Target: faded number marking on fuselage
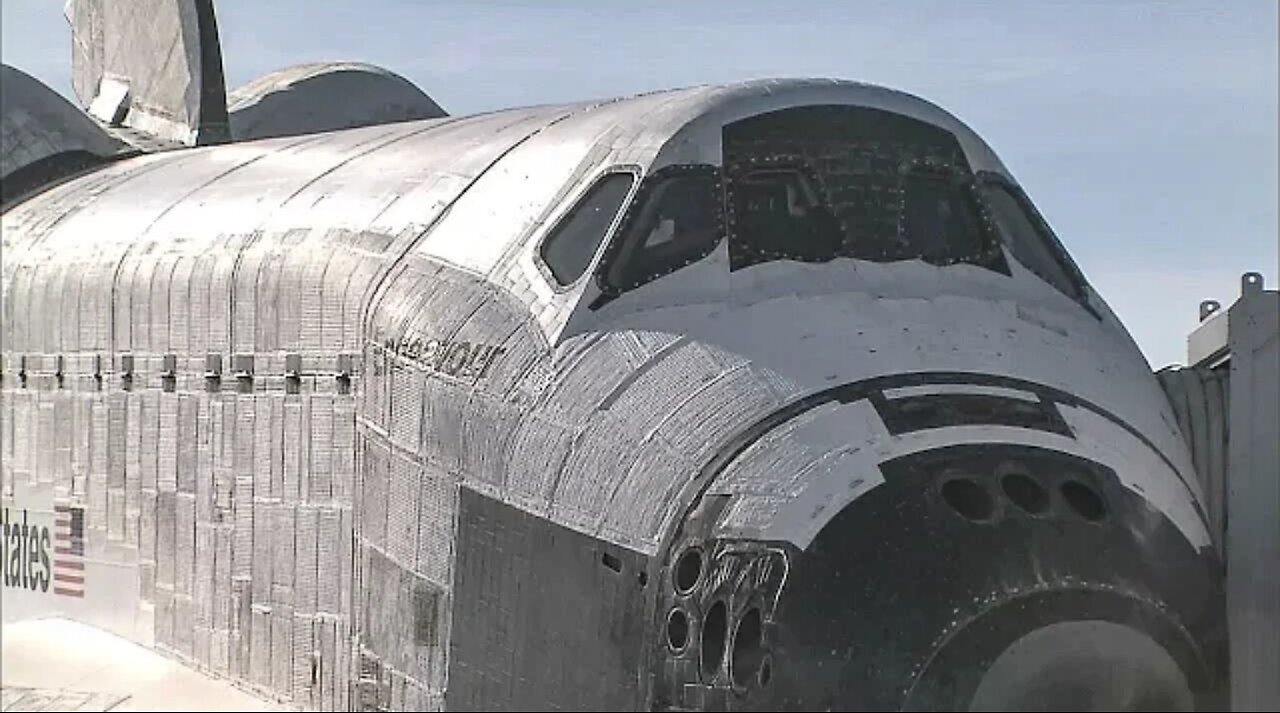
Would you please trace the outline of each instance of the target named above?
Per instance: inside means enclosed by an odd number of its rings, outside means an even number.
[[[503,347],[459,341],[451,341],[410,337],[398,345],[388,344],[386,346],[406,358],[418,363],[428,370],[462,379],[478,380],[486,375],[494,362],[504,351]]]

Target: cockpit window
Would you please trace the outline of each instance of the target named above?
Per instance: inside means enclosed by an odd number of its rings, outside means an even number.
[[[801,260],[820,261],[840,250],[843,237],[841,227],[817,189],[816,182],[811,173],[796,167],[773,167],[746,172],[736,182],[732,200],[733,212],[737,219],[734,232],[743,238],[743,247],[747,247],[766,259],[793,258]]]
[[[722,233],[720,186],[716,170],[709,166],[675,166],[660,171],[645,180],[605,260],[602,284],[606,291],[619,292],[635,288],[702,258],[712,252]]]
[[[780,110],[729,124],[724,131],[724,159],[733,226],[730,238],[731,270],[780,259],[821,263],[842,257],[884,262],[920,259],[940,265],[967,262],[1007,273],[998,241],[987,226],[969,166],[955,137],[941,128],[891,112],[851,106],[812,106]]]
[[[1028,210],[1026,201],[1001,182],[987,182],[982,190],[996,229],[1001,239],[1018,262],[1063,293],[1075,299],[1082,297],[1079,282],[1056,247],[1055,242],[1042,222]]]
[[[600,245],[608,234],[635,180],[634,174],[628,172],[609,173],[595,183],[550,233],[541,246],[540,255],[557,282],[563,286],[572,284],[587,270]]]
[[[935,264],[962,262],[971,257],[983,255],[989,248],[984,242],[984,230],[979,204],[967,180],[949,166],[911,166],[903,171],[900,223],[897,240],[883,248],[881,255],[886,259],[909,259],[915,256]]]

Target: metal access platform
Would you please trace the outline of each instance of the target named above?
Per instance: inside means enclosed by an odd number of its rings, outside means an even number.
[[[1164,369],[1156,373],[1170,399],[1192,455],[1204,491],[1215,542],[1225,561],[1231,677],[1230,685],[1231,709],[1244,711],[1280,709],[1280,291],[1264,288],[1262,274],[1251,272],[1242,276],[1240,297],[1228,308],[1211,299],[1200,304],[1200,324],[1187,338],[1187,366]]]

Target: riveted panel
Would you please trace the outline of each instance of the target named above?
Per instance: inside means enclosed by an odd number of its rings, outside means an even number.
[[[128,291],[130,298],[129,303],[130,307],[129,314],[131,337],[130,347],[137,352],[155,352],[152,346],[151,331],[151,284],[158,266],[149,260],[139,258],[135,256],[129,256],[123,260],[122,281],[131,278],[122,291]]]
[[[339,573],[338,582],[353,583],[357,580],[354,572],[357,548],[353,529],[354,513],[348,509],[342,509],[339,514],[338,537],[333,541],[337,543],[339,563]],[[343,621],[347,621],[352,612],[356,585],[339,587],[332,579],[325,579],[321,585],[322,589],[332,587],[333,591],[324,596],[331,600],[336,597],[338,601],[338,610],[330,613],[340,613]],[[322,519],[320,526],[324,527],[327,523]]]
[[[325,286],[323,282],[327,261],[311,257],[302,268],[299,296],[300,300],[299,319],[298,348],[305,351],[324,351],[325,347],[322,338],[323,304]]]
[[[228,630],[214,630],[210,636],[211,664],[214,672],[220,675],[229,675],[231,671],[230,660],[230,652],[231,636]]]
[[[173,594],[170,589],[157,587],[153,593],[154,609],[154,632],[156,643],[165,648],[174,650],[174,617]]]
[[[31,402],[32,394],[23,392],[17,392],[12,394],[6,394],[6,400],[12,401],[13,409],[14,456],[12,464],[12,472],[15,479],[25,485],[29,480],[34,463],[31,457],[34,444]],[[121,464],[121,487],[123,484],[123,464]]]
[[[318,644],[313,638],[313,619],[309,616],[295,614],[292,623],[293,632],[290,641],[292,647],[290,693],[295,703],[305,707],[315,707],[317,702],[316,695],[319,662],[317,654]]]
[[[393,454],[391,462],[388,502],[386,553],[399,565],[410,570],[414,570],[418,544],[417,540],[419,523],[421,519],[419,508],[419,488],[420,469],[416,464],[397,454]]]
[[[293,603],[294,599],[293,595],[298,575],[308,564],[305,560],[307,544],[299,539],[299,533],[295,528],[296,513],[298,506],[285,503],[264,510],[264,517],[270,521],[272,534],[270,539],[273,563],[272,572],[272,600]]]
[[[216,528],[208,522],[197,522],[195,534],[195,544],[194,571],[192,585],[192,592],[195,602],[194,619],[197,626],[208,629],[216,626],[214,614],[215,584],[215,565],[218,554]]]
[[[231,668],[232,674],[243,679],[249,679],[251,675],[251,655],[253,642],[252,619],[252,606],[248,580],[233,578],[231,587],[232,595]]]
[[[639,452],[627,471],[626,477],[620,484],[618,498],[629,498],[630,510],[612,507],[607,511],[602,531],[611,533],[619,541],[642,551],[651,552],[656,546],[662,524],[675,504],[675,497],[694,474],[692,467],[676,473],[678,477],[671,477],[672,463],[677,462],[680,456],[664,444],[653,443]],[[647,480],[648,484],[646,494],[639,494]],[[666,474],[666,477],[652,477],[654,473]]]
[[[355,457],[356,452],[355,441],[356,417],[354,397],[339,397],[334,400],[333,449],[333,471],[332,494],[337,501],[349,506],[352,501],[354,489]]]
[[[253,547],[254,553],[252,565],[252,601],[256,604],[269,605],[272,601],[272,592],[274,580],[275,551],[280,535],[278,529],[280,523],[270,514],[275,506],[259,496],[254,505],[256,515],[253,522]]]
[[[425,380],[422,452],[426,459],[448,472],[458,472],[460,467],[463,416],[469,393],[456,384],[439,377],[430,376]]]
[[[284,499],[284,464],[286,447],[284,435],[285,421],[285,397],[280,394],[273,394],[267,398],[261,398],[260,402],[269,403],[269,415],[264,422],[269,424],[266,447],[259,450],[261,454],[269,454],[269,463],[260,465],[268,474],[269,484],[260,492],[275,500]]]
[[[320,339],[324,349],[329,352],[336,352],[344,348],[344,332],[346,328],[343,321],[345,315],[344,302],[347,295],[347,286],[358,261],[339,240],[329,239],[338,245],[330,254],[324,280],[325,284],[323,295],[321,332]]]
[[[233,531],[230,527],[220,526],[215,529],[214,587],[213,606],[213,627],[228,633],[233,625],[232,597]]]
[[[166,353],[174,350],[170,333],[170,322],[175,306],[171,304],[172,279],[177,258],[170,253],[157,257],[149,287],[148,301],[150,305],[150,340],[147,348],[154,353]]]
[[[507,487],[511,498],[536,512],[544,512],[549,506],[554,489],[573,441],[571,432],[562,426],[531,415],[522,420],[513,439],[507,478]]]
[[[296,399],[287,399],[284,404],[283,430],[284,434],[284,459],[282,465],[282,498],[289,502],[296,501],[298,497],[301,466],[301,443],[304,437],[302,430],[302,403]]]
[[[193,647],[192,658],[199,665],[204,667],[212,672],[213,668],[211,657],[212,631],[206,627],[197,625],[193,630]]]
[[[60,351],[60,310],[62,299],[61,284],[66,267],[60,262],[51,262],[44,265],[38,274],[37,281],[40,286],[36,289],[39,299],[35,304],[33,315],[37,321],[32,328],[35,345],[40,352],[48,354]]]
[[[175,499],[175,521],[173,585],[176,593],[188,595],[194,594],[193,581],[197,553],[196,548],[196,519],[194,494],[186,493],[177,493]],[[205,556],[211,554],[211,550],[206,550],[200,555]]]
[[[35,438],[37,444],[36,469],[36,482],[46,485],[51,485],[55,482],[56,460],[58,456],[55,403],[55,398],[50,392],[41,392],[37,397],[37,427]]]
[[[214,517],[214,494],[216,478],[215,464],[216,450],[214,431],[220,430],[221,418],[221,404],[212,402],[207,396],[201,395],[196,397],[196,438],[194,445],[196,460],[196,472],[194,480],[194,488],[196,495],[197,518],[201,521],[212,521]]]
[[[138,524],[134,526],[138,539],[140,583],[141,596],[145,600],[152,600],[154,596],[156,560],[156,538],[158,534],[158,525],[157,500],[154,491],[142,491],[139,502],[140,515],[137,519]],[[135,520],[131,516],[130,521]]]
[[[52,430],[54,451],[51,471],[49,476],[55,485],[55,492],[64,497],[69,495],[72,478],[71,468],[72,464],[73,416],[72,402],[65,392],[51,392],[52,422],[49,424]]]
[[[379,346],[371,344],[365,347],[365,371],[362,377],[363,395],[364,393],[362,416],[381,429],[387,429],[387,395],[390,370],[386,351]]]
[[[232,352],[231,336],[232,322],[231,306],[234,298],[231,289],[235,258],[233,253],[229,254],[224,250],[219,250],[212,261],[209,287],[208,338],[206,349],[209,353],[227,354]]]
[[[79,351],[80,322],[82,318],[81,303],[83,269],[81,265],[69,263],[64,267],[59,298],[60,313],[56,315],[59,322],[52,345],[57,352],[67,354]]]
[[[424,384],[425,378],[423,372],[399,358],[392,360],[391,368],[390,409],[392,416],[390,432],[393,440],[403,448],[416,449],[419,445],[422,431]]]
[[[195,263],[195,257],[186,255],[177,255],[172,270],[168,296],[169,300],[168,309],[169,351],[181,354],[199,353],[192,350],[191,341],[193,305],[191,299],[191,288]]]
[[[344,535],[342,528],[342,511],[332,508],[322,508],[317,511],[316,534],[318,546],[318,561],[321,565],[321,570],[317,574],[315,611],[336,616],[343,612],[342,595],[345,588],[351,580],[343,573],[349,557],[349,547],[344,547]],[[345,533],[345,537],[349,538],[349,533]]]
[[[71,468],[73,479],[72,492],[86,503],[91,503],[94,494],[90,477],[92,457],[94,392],[78,391],[72,398],[73,417],[72,422],[72,459]],[[8,415],[0,411],[0,419]],[[82,382],[84,377],[78,377]]]
[[[268,685],[282,695],[288,697],[292,696],[292,684],[291,675],[293,649],[292,640],[294,633],[293,613],[289,605],[280,605],[272,608],[270,618],[271,635],[270,650],[270,658],[271,664]]]
[[[581,517],[590,518],[603,511],[603,503],[613,495],[626,471],[615,466],[620,462],[625,463],[649,445],[644,441],[644,434],[631,431],[628,422],[611,414],[599,414],[575,439],[575,446],[564,467],[555,493],[553,506],[556,513],[571,517],[576,521]]]
[[[365,466],[363,470],[363,491],[360,499],[363,509],[360,522],[361,534],[371,546],[385,547],[387,528],[387,500],[389,487],[390,455],[381,445],[371,441],[365,441]]]
[[[177,395],[177,417],[175,440],[176,458],[177,458],[174,476],[176,491],[194,495],[195,491],[198,451],[198,396],[186,393]]]
[[[305,396],[301,399],[300,422],[300,432],[302,436],[299,442],[298,498],[298,502],[308,502],[312,495],[311,474],[313,457],[312,453],[313,447],[314,435],[312,419],[313,397]]]
[[[155,526],[154,536],[156,585],[172,591],[174,587],[174,576],[176,553],[176,532],[177,510],[176,493],[169,491],[160,491],[155,497]],[[150,502],[150,496],[144,499],[144,503]]]
[[[329,500],[332,496],[334,435],[334,397],[316,396],[311,399],[311,422],[310,495],[309,499],[313,502],[321,502]]]
[[[419,502],[417,571],[429,581],[443,588],[448,588],[454,548],[455,522],[458,485],[453,477],[428,465],[420,476],[420,497]]]
[[[107,489],[110,477],[109,470],[110,455],[109,450],[109,400],[97,394],[91,398],[90,475],[89,520],[91,528],[106,529],[108,521]]]
[[[449,653],[449,687],[446,696],[449,710],[493,710],[517,701],[530,710],[558,708],[616,710],[632,707],[638,693],[639,648],[631,644],[642,639],[644,596],[636,573],[645,566],[645,557],[601,542],[467,489],[461,489],[457,562]],[[588,657],[545,656],[542,651],[591,651]],[[607,553],[618,570],[601,562]]]
[[[281,241],[283,260],[280,270],[278,297],[278,317],[279,331],[277,337],[277,349],[301,350],[300,336],[303,294],[303,272],[313,259],[301,247],[309,229],[301,228],[286,232]]]
[[[186,594],[175,594],[172,599],[173,621],[173,646],[181,654],[189,658],[193,657],[195,652],[195,633],[192,614],[194,607],[192,597]]]
[[[273,448],[272,437],[275,431],[272,417],[273,413],[273,398],[261,395],[254,399],[255,418],[254,433],[254,490],[255,498],[261,500],[277,497],[272,491],[272,462]]]
[[[250,610],[251,629],[250,633],[251,645],[249,654],[248,679],[257,686],[267,687],[271,684],[272,626],[272,612],[270,606],[253,604]]]
[[[179,423],[179,411],[178,394],[162,393],[158,395],[158,421],[157,490],[172,492],[177,491],[178,461],[179,443],[178,439]]]
[[[237,416],[234,434],[234,512],[235,532],[233,562],[233,578],[248,580],[252,575],[254,503],[254,483],[253,436],[255,421],[252,396],[242,395],[236,398]]]
[[[310,507],[301,507],[296,512],[296,542],[294,556],[296,572],[292,603],[296,612],[304,614],[312,614],[316,611],[317,597],[317,584],[320,576],[329,576],[329,562],[318,558],[318,544],[317,509]],[[322,571],[319,565],[326,565]]]
[[[160,394],[153,391],[145,391],[137,396],[140,401],[139,415],[140,421],[139,433],[140,437],[139,467],[141,490],[157,490],[158,478],[157,468],[160,445]]]
[[[261,249],[255,246],[243,249],[233,278],[234,292],[233,303],[233,351],[237,353],[253,353],[256,349],[255,338],[258,332],[256,301],[259,278],[259,268],[264,257]]]
[[[211,318],[211,295],[213,276],[213,270],[216,259],[215,255],[206,253],[195,257],[189,292],[190,324],[188,338],[190,353],[195,354],[207,353],[212,350],[210,346]]]
[[[498,399],[477,393],[469,401],[463,423],[463,472],[498,489],[504,489],[509,454],[512,442],[518,431],[522,415],[521,411]]]

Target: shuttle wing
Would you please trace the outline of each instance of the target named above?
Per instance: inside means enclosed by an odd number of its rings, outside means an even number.
[[[0,656],[0,710],[9,711],[248,711],[287,710],[287,708],[188,667],[179,661],[97,628],[65,619],[54,618],[5,623],[0,631],[3,649]]]

